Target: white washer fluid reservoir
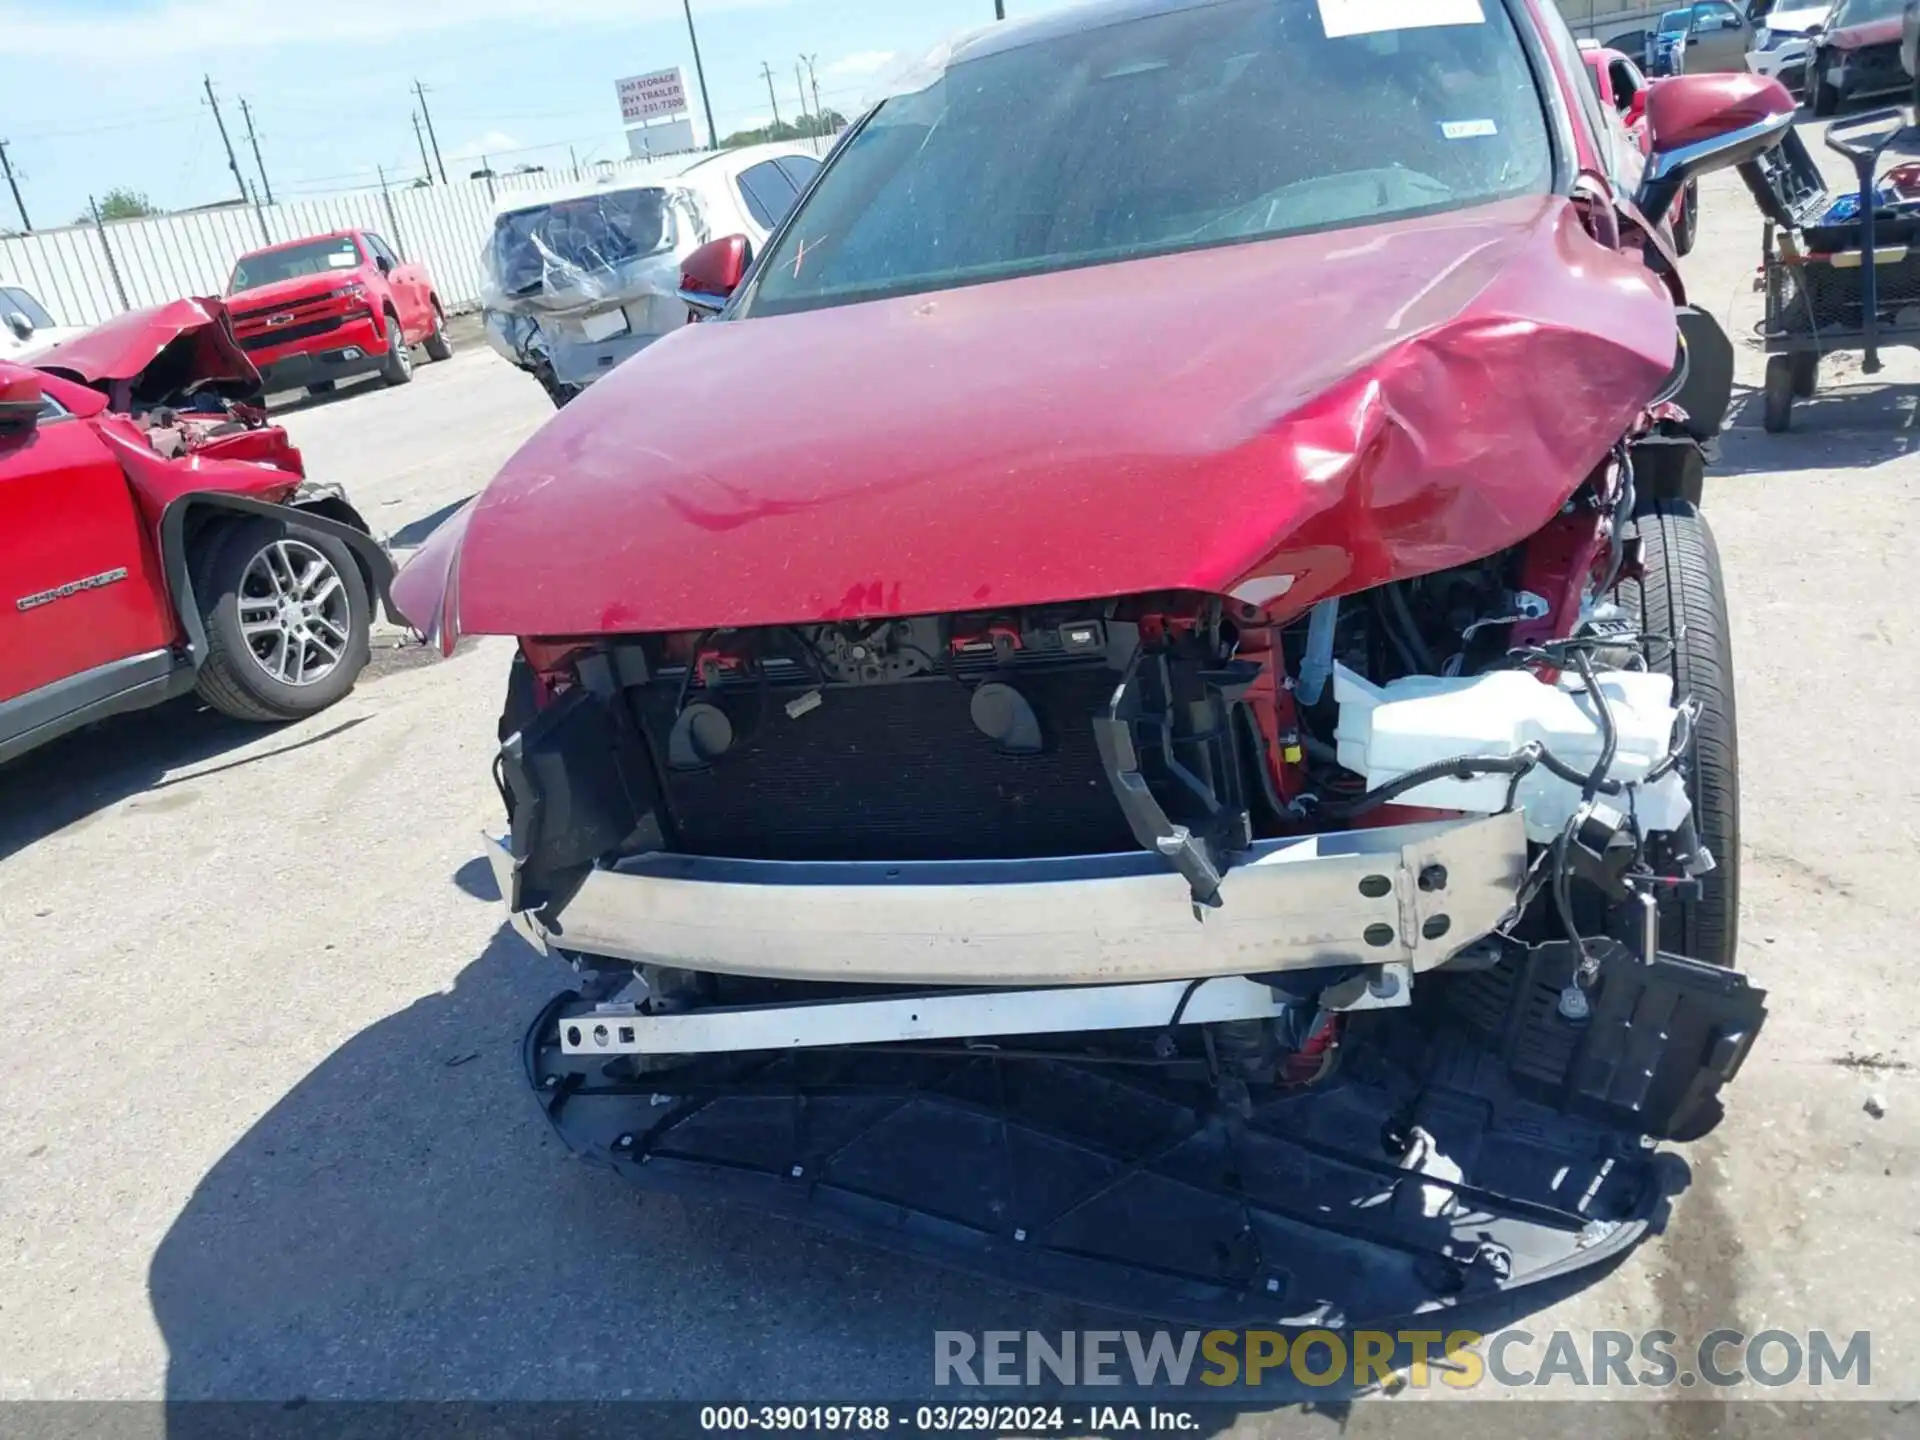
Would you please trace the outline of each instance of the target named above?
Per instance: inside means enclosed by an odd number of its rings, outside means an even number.
[[[1564,674],[1557,685],[1545,683],[1529,670],[1504,670],[1471,677],[1413,676],[1377,686],[1341,664],[1334,667],[1334,690],[1339,709],[1336,736],[1339,764],[1365,777],[1369,791],[1423,767],[1460,757],[1501,758],[1537,741],[1577,772],[1588,773],[1602,755],[1603,735],[1594,704],[1578,674]],[[1668,752],[1677,718],[1671,677],[1651,672],[1606,671],[1596,674],[1618,733],[1617,751],[1607,776],[1634,788],[1607,803],[1636,816],[1643,832],[1672,831],[1686,819],[1690,809],[1682,775],[1672,771],[1650,786],[1637,784]],[[1580,804],[1581,787],[1538,766],[1523,779],[1516,796],[1530,839],[1543,843],[1556,839]],[[1423,784],[1396,800],[1398,804],[1490,814],[1505,809],[1511,777],[1497,774],[1463,780],[1446,778]]]

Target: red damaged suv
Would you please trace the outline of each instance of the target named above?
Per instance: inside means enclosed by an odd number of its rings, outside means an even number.
[[[284,721],[314,714],[346,695],[367,662],[373,607],[385,599],[391,563],[338,486],[307,480],[300,453],[259,408],[259,376],[232,339],[220,301],[187,299],[124,315],[35,356],[32,367],[0,361],[0,763],[87,723],[196,690],[211,707],[245,721]]]
[[[380,235],[362,231],[343,231],[254,251],[237,261],[226,291],[235,336],[261,373],[266,394],[304,387],[312,394],[329,393],[339,380],[377,373],[388,386],[406,384],[413,376],[412,346],[420,345],[431,360],[449,359],[453,348],[445,331],[445,310],[425,266],[401,259]]]
[[[681,297],[709,315],[630,359],[548,423],[395,579],[395,603],[423,631],[518,637],[494,770],[510,830],[486,849],[516,931],[575,972],[526,1034],[527,1081],[567,1146],[645,1187],[738,1201],[971,1270],[1182,1323],[1357,1327],[1478,1302],[1618,1256],[1658,1224],[1675,1173],[1642,1138],[1698,1139],[1765,1021],[1764,993],[1737,972],[1738,760],[1726,595],[1701,499],[1702,464],[1732,398],[1733,345],[1686,293],[1663,218],[1690,181],[1729,165],[1774,195],[1796,108],[1778,82],[1750,73],[1674,76],[1648,92],[1649,157],[1625,153],[1554,0],[1104,0],[972,33],[857,122],[756,257],[742,236],[716,238],[682,263]]]

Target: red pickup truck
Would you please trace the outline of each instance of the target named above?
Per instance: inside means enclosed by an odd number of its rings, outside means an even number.
[[[387,385],[406,384],[413,376],[412,346],[420,345],[431,360],[445,360],[452,355],[443,306],[425,266],[404,260],[377,234],[349,229],[251,252],[237,261],[226,291],[235,336],[261,374],[267,394],[304,387],[312,394],[329,393],[339,380],[377,373]]]

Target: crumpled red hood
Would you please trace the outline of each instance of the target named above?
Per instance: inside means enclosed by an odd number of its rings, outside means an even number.
[[[1532,197],[1426,219],[1129,262],[787,316],[692,326],[661,341],[596,385],[534,435],[477,501],[434,536],[396,583],[398,608],[449,643],[460,633],[561,635],[684,630],[985,609],[1174,589],[1227,593],[1285,616],[1324,597],[1481,558],[1536,531],[1630,426],[1669,372],[1677,346],[1672,301],[1641,264],[1595,245],[1564,198]]]
[[[254,389],[260,384],[259,372],[233,338],[225,306],[219,299],[204,297],[175,300],[159,306],[120,315],[34,356],[33,366],[98,388],[120,382],[137,382],[162,354],[171,349],[183,374],[208,384]]]

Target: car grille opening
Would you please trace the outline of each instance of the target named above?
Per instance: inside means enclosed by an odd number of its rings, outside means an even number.
[[[731,749],[705,770],[675,770],[665,762],[678,703],[679,684],[663,677],[640,692],[639,703],[679,850],[693,854],[796,861],[1010,859],[1121,852],[1137,849],[1101,763],[1090,721],[1106,707],[1119,677],[1102,664],[1020,673],[1016,685],[1041,722],[1044,748],[1037,754],[1007,754],[972,724],[969,686],[945,675],[824,690],[819,706],[789,716],[788,703],[808,694],[808,686],[738,685],[700,697],[725,709],[736,736]]]

